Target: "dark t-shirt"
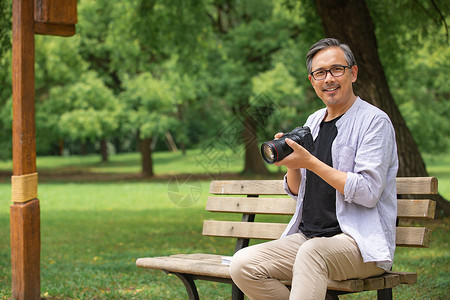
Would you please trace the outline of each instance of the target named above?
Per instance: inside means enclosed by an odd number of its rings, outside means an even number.
[[[303,204],[302,220],[299,226],[299,228],[304,235],[309,238],[316,237],[330,237],[342,232],[336,217],[336,189],[331,186],[313,172],[307,170],[306,179],[306,186]],[[315,150],[311,153],[327,165],[332,166],[331,146],[338,133],[335,124],[340,117],[327,122],[323,121],[320,125],[320,129],[317,137],[314,142]]]

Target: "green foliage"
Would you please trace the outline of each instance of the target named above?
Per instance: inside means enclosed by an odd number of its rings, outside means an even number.
[[[12,145],[12,92],[11,69],[11,51],[7,51],[3,56],[0,56],[0,160],[7,159],[11,157]]]
[[[261,109],[259,100],[265,99],[265,110],[272,106],[270,117],[259,128],[260,137],[265,139],[276,131],[287,130],[304,122],[307,115],[322,105],[310,86],[304,65],[305,55],[310,45],[324,35],[313,1],[271,0],[257,1],[211,0],[127,1],[83,0],[78,3],[77,34],[73,37],[36,36],[36,111],[37,149],[39,154],[58,153],[60,139],[70,142],[92,141],[103,136],[114,137],[117,148],[135,149],[133,142],[138,131],[146,136],[160,135],[169,129],[177,142],[194,148],[202,141],[215,139],[223,130],[242,118],[242,109]],[[447,122],[449,93],[446,82],[449,58],[447,29],[444,22],[450,11],[447,1],[367,0],[375,26],[380,56],[394,97],[421,151],[425,153],[441,153],[447,150],[450,142]],[[9,50],[11,27],[11,0],[3,0],[0,4],[0,85],[0,158],[11,157],[11,54]],[[119,105],[116,109],[99,107],[106,102]]]
[[[11,48],[11,36],[12,14],[12,0],[1,0],[0,3],[0,58]]]
[[[85,140],[85,137],[79,139],[75,136],[86,134],[82,133],[76,133],[72,136],[68,136],[68,131],[61,131],[59,123],[63,114],[67,113],[77,105],[70,102],[77,97],[82,97],[79,92],[73,90],[83,85],[91,85],[90,79],[85,78],[93,75],[88,75],[88,63],[79,55],[80,37],[76,36],[72,38],[57,38],[50,36],[35,36],[36,52],[35,56],[36,62],[35,74],[36,80],[36,127],[37,149],[38,154],[48,153],[59,154],[55,149],[58,149],[60,145],[60,140],[75,141]],[[72,99],[67,95],[70,93],[78,93],[78,96],[72,96]],[[95,80],[93,80],[91,89],[97,88]],[[76,127],[72,127],[74,131],[81,129],[81,126]],[[87,134],[92,138],[92,133]]]
[[[450,48],[446,45],[436,45],[434,41],[424,42],[421,49],[415,51],[414,56],[408,64],[404,66],[402,71],[397,70],[395,80],[391,81],[392,92],[406,121],[409,128],[422,153],[444,153],[448,151],[450,144],[450,128],[448,125],[448,117],[450,114],[450,104],[448,100],[450,96],[450,89],[446,79],[450,77]]]
[[[171,128],[176,119],[174,118],[176,106],[176,102],[175,95],[166,80],[154,78],[150,73],[143,73],[134,78],[126,80],[124,82],[125,91],[121,94],[121,98],[127,106],[129,119],[131,127],[138,130],[142,138],[150,138],[156,135],[162,135]]]
[[[36,98],[41,101],[44,101],[49,89],[54,86],[58,86],[70,84],[79,81],[81,75],[88,70],[88,63],[81,56],[79,52],[80,50],[81,38],[78,34],[70,38],[56,38],[52,36],[42,36],[36,35],[35,40],[35,55],[36,65],[35,72]]]
[[[388,73],[393,72],[401,72],[403,67],[409,64],[414,57],[414,53],[421,50],[425,42],[430,42],[436,45],[448,45],[450,36],[446,27],[445,18],[450,15],[450,6],[446,0],[438,0],[434,1],[424,0],[411,1],[407,0],[383,0],[381,1],[366,1],[370,11],[375,27],[380,57]]]
[[[242,6],[233,7],[241,14],[237,17],[233,14],[234,10],[226,15],[221,15],[221,17],[228,20],[227,25],[219,24],[222,31],[216,36],[217,42],[217,48],[213,50],[219,55],[212,58],[219,60],[210,65],[212,74],[220,75],[214,83],[219,87],[218,94],[223,97],[232,106],[237,104],[241,105],[247,103],[251,92],[251,86],[250,81],[251,77],[258,75],[258,73],[266,71],[273,67],[272,62],[273,55],[280,50],[292,39],[296,37],[297,31],[296,23],[289,19],[281,13],[273,14],[273,4],[269,1],[262,1],[256,6],[243,4]],[[262,6],[268,9],[262,13],[254,8]]]
[[[262,135],[267,139],[272,137],[274,133],[282,131],[286,132],[301,124],[301,119],[306,120],[307,115],[303,112],[307,111],[307,103],[304,98],[304,90],[297,84],[296,80],[289,72],[284,64],[280,62],[276,64],[274,68],[258,75],[252,78],[252,95],[249,102],[251,106],[259,106],[261,99],[265,99],[267,112],[263,114],[263,118],[259,122]]]
[[[384,0],[382,1],[367,1],[375,26],[379,52],[392,93],[397,104],[422,153],[443,153],[448,150],[450,144],[448,123],[449,107],[447,100],[450,94],[447,86],[446,79],[449,75],[448,69],[450,60],[448,23],[450,12],[448,1],[430,1],[426,0],[410,1],[404,0],[398,1]]]
[[[128,23],[122,18],[113,18],[118,16],[118,10],[124,9],[120,2],[122,1],[99,1],[87,0],[79,2],[78,9],[78,15],[77,34],[80,40],[78,50],[79,55],[89,64],[89,69],[95,71],[105,84],[116,93],[120,92],[120,79],[118,78],[117,69],[113,67],[112,60],[113,53],[122,49],[119,43],[113,45],[110,41],[110,35],[114,33],[113,26],[119,22],[124,20],[124,27]],[[121,43],[127,45],[125,38]]]
[[[12,158],[12,98],[9,98],[5,103],[0,111],[0,161]]]
[[[11,110],[11,96],[12,92],[11,83],[11,39],[12,27],[11,29],[12,21],[12,0],[0,0],[0,160],[10,158],[11,156],[11,116],[8,114]]]
[[[230,128],[236,132],[234,142],[241,143],[239,133],[243,128],[243,120],[249,116],[257,123],[257,132],[261,139],[271,137],[283,127],[293,127],[304,121],[298,114],[299,110],[308,102],[301,99],[305,99],[306,82],[299,83],[299,66],[304,65],[303,58],[295,59],[300,57],[299,53],[301,40],[298,38],[306,19],[297,13],[293,13],[275,1],[222,1],[214,3],[215,9],[210,14],[214,29],[212,40],[216,46],[209,49],[208,60],[205,71],[210,76],[205,78],[212,96],[222,103],[221,105],[230,113],[226,115],[225,121],[217,124],[225,124],[225,129]],[[216,135],[222,135],[219,130]]]
[[[394,98],[419,148],[422,153],[443,153],[448,151],[450,143],[448,121],[449,110],[448,99],[450,95],[446,78],[450,75],[448,70],[450,61],[448,24],[450,12],[448,1],[429,1],[425,0],[413,1],[402,0],[398,1],[385,0],[381,1],[367,1],[375,25],[380,57]]]
[[[79,140],[83,142],[89,140],[93,141],[98,139],[111,137],[118,127],[118,118],[122,105],[96,74],[92,72],[87,72],[82,75],[78,82],[69,85],[52,87],[49,97],[41,104],[37,113],[37,119],[41,121],[47,133],[51,131],[53,136],[60,139]]]

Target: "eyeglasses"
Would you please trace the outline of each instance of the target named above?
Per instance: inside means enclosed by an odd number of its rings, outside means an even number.
[[[345,74],[345,68],[347,68],[351,69],[351,66],[348,65],[344,66],[338,65],[340,66],[335,66],[327,70],[317,70],[315,71],[310,73],[310,74],[315,80],[319,81],[324,80],[327,76],[327,72],[331,72],[329,73],[334,77],[339,77]]]

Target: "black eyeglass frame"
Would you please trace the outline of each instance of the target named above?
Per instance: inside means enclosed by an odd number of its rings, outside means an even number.
[[[321,81],[326,79],[328,71],[333,77],[339,77],[344,75],[345,73],[345,68],[347,68],[351,69],[353,67],[349,65],[337,65],[327,70],[323,70],[319,69],[312,72],[309,74],[317,81]],[[340,75],[334,75],[331,70],[339,67],[343,67],[344,68],[344,72]],[[324,78],[320,79],[316,79],[316,78],[314,75],[314,73],[321,71],[325,71],[325,75]]]

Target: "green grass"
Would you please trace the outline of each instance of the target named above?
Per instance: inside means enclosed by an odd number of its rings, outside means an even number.
[[[48,299],[186,299],[186,292],[180,280],[174,276],[169,276],[161,271],[140,269],[135,266],[135,261],[138,257],[200,252],[227,254],[231,255],[234,249],[233,239],[205,237],[201,235],[203,218],[214,218],[214,214],[204,211],[210,181],[215,175],[208,175],[201,181],[191,179],[181,192],[188,192],[192,186],[199,192],[192,202],[181,202],[173,196],[174,187],[173,174],[201,174],[208,170],[201,166],[196,159],[201,153],[193,150],[184,157],[179,153],[155,153],[155,172],[159,177],[155,179],[131,178],[120,178],[113,181],[96,180],[103,175],[106,179],[110,174],[139,173],[139,154],[124,154],[112,156],[110,163],[99,163],[99,156],[75,157],[39,157],[37,161],[40,182],[38,191],[41,209],[41,295]],[[397,248],[395,271],[419,271],[419,282],[415,285],[398,287],[394,291],[395,299],[445,299],[450,286],[448,243],[449,219],[430,222],[433,230],[430,249]],[[0,195],[0,299],[10,299],[11,287],[9,233],[9,209],[11,193],[10,178],[6,173],[11,169],[11,162],[0,162]],[[446,187],[450,180],[450,162],[446,156],[429,163],[430,174],[438,174],[441,193],[448,199],[450,195]],[[199,292],[202,299],[229,299],[230,285],[198,281]],[[220,169],[221,173],[233,173],[242,169],[242,160],[234,159]],[[373,293],[343,296],[342,299],[373,299]],[[230,219],[241,219],[236,215],[229,215]]]
[[[212,174],[216,175],[241,172],[244,167],[241,150],[234,153],[229,149],[224,151],[195,149],[193,150],[188,150],[185,155],[180,151],[174,153],[170,152],[156,152],[153,154],[154,168],[155,175],[188,174]],[[100,161],[99,155],[87,155],[83,156],[79,155],[60,157],[49,156],[37,157],[36,163],[38,172],[44,175],[50,174],[63,176],[68,175],[93,173],[100,174],[136,174],[141,171],[140,160],[140,153],[125,153],[123,154],[111,155],[109,162],[105,163]],[[0,161],[0,172],[11,172],[12,168],[12,161]],[[272,172],[282,172],[286,169],[277,167],[273,165],[268,165],[268,169]]]
[[[42,295],[50,299],[118,299],[122,298],[141,299],[183,299],[185,291],[181,281],[160,271],[150,271],[139,269],[135,266],[135,260],[139,257],[203,251],[213,253],[217,251],[231,254],[233,249],[232,241],[205,238],[201,236],[202,220],[207,217],[204,209],[208,188],[208,182],[198,182],[201,189],[201,195],[197,203],[189,207],[180,207],[174,204],[168,196],[168,183],[148,183],[136,182],[116,184],[112,183],[44,183],[39,186],[39,195],[41,206],[41,281]],[[0,265],[0,294],[5,300],[10,296],[9,221],[9,209],[7,201],[2,201],[0,209]],[[202,293],[208,299],[215,298],[225,291],[214,294],[218,284],[208,284]],[[0,184],[0,194],[8,196],[9,184]]]
[[[438,181],[438,186],[440,194],[444,196],[448,200],[450,200],[450,154],[444,154],[442,155],[425,155],[424,157],[425,163],[426,161],[427,170],[431,176],[437,177]]]

